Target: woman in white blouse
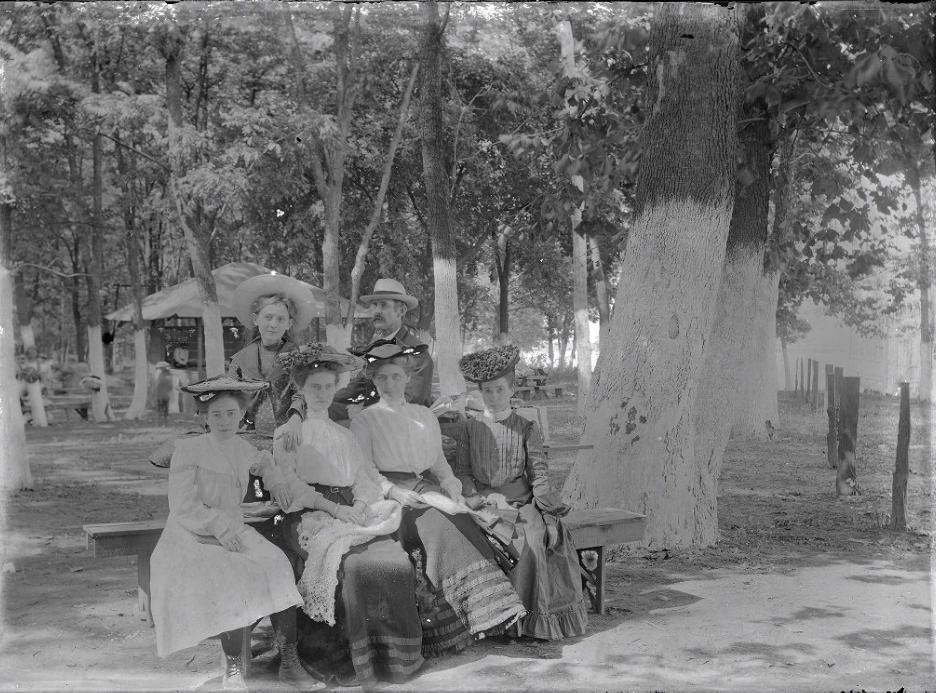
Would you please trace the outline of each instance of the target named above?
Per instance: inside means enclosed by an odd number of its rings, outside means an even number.
[[[341,372],[360,366],[360,360],[324,344],[310,343],[281,356],[280,361],[304,396],[307,409],[297,449],[286,450],[279,437],[274,445],[277,479],[271,483],[273,493],[286,514],[278,542],[293,564],[297,579],[304,577],[305,562],[323,530],[309,537],[309,515],[326,514],[364,530],[375,519],[371,504],[382,497],[373,472],[365,466],[365,457],[351,432],[327,417]],[[382,536],[350,548],[340,564],[337,603],[334,611],[335,631],[323,623],[303,624],[302,652],[315,652],[320,666],[331,669],[339,685],[361,684],[368,687],[378,679],[401,681],[413,674],[424,663],[421,651],[422,633],[415,601],[414,570],[405,552],[392,537]],[[302,594],[307,582],[300,580],[299,588]],[[336,656],[344,656],[346,661],[335,663]],[[325,525],[341,533],[341,526]]]
[[[182,388],[196,396],[197,405],[210,430],[204,435],[178,441],[170,464],[168,498],[170,515],[150,560],[152,604],[158,654],[162,656],[197,644],[203,639],[219,634],[226,661],[223,688],[245,690],[240,656],[242,628],[270,614],[281,656],[279,679],[309,691],[325,687],[306,673],[297,657],[295,607],[302,603],[287,561],[276,548],[243,521],[241,506],[250,472],[265,477],[272,472],[272,458],[236,435],[249,395],[269,387],[264,381],[242,381],[220,376]]]
[[[368,465],[373,465],[383,496],[397,501],[404,506],[398,535],[403,546],[417,561],[417,584],[424,588],[419,610],[423,620],[423,650],[435,654],[452,648],[461,649],[474,639],[501,633],[525,613],[517,593],[496,564],[492,547],[467,512],[461,494],[461,484],[444,458],[438,421],[427,407],[405,402],[404,393],[409,377],[410,357],[425,352],[426,345],[410,346],[383,344],[373,348],[364,355],[369,376],[380,394],[380,400],[352,418],[351,429],[361,446]],[[424,500],[446,508],[446,513],[427,505]],[[448,496],[449,502],[440,502],[439,491]]]

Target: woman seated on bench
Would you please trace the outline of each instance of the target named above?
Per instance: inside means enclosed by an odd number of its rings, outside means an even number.
[[[555,492],[550,491],[546,459],[542,449],[542,434],[534,423],[511,411],[510,400],[513,394],[513,376],[519,353],[516,346],[504,346],[466,355],[458,362],[465,379],[479,384],[485,408],[479,415],[466,421],[459,441],[455,473],[460,480],[469,506],[479,508],[486,504],[493,510],[499,505],[506,520],[516,522],[511,543],[520,559],[508,574],[527,611],[527,615],[507,632],[516,638],[524,635],[547,640],[583,635],[587,622],[587,607],[582,593],[577,554],[568,531],[563,528],[559,518],[568,511]],[[519,515],[509,512],[510,507],[519,509]]]
[[[415,559],[419,605],[423,626],[423,653],[438,654],[451,648],[461,649],[474,639],[500,633],[525,613],[518,596],[495,562],[494,552],[477,525],[468,514],[461,495],[461,485],[444,458],[439,422],[427,407],[406,402],[403,395],[409,378],[410,356],[424,353],[426,345],[410,346],[383,343],[364,354],[369,374],[381,398],[351,419],[351,429],[357,438],[385,496],[404,505],[399,535],[403,548]],[[426,502],[446,508],[444,513]]]
[[[299,662],[296,649],[295,608],[303,603],[285,555],[244,522],[241,507],[250,473],[270,474],[273,460],[269,452],[261,452],[235,435],[249,396],[269,386],[263,381],[241,381],[223,376],[186,386],[182,389],[195,395],[199,412],[205,415],[209,433],[177,442],[170,466],[168,496],[170,513],[151,559],[151,603],[159,656],[164,656],[219,634],[226,662],[223,683],[225,688],[246,690],[242,673],[240,630],[269,614],[281,656],[279,679],[307,691],[320,689],[325,686],[307,674]]]
[[[274,446],[278,480],[271,480],[273,495],[287,514],[277,542],[292,560],[305,602],[304,610],[318,623],[300,629],[302,652],[338,650],[345,660],[343,670],[338,666],[335,678],[338,685],[375,684],[377,677],[401,682],[417,671],[424,662],[421,652],[422,632],[415,600],[414,571],[405,551],[388,535],[399,527],[400,505],[382,498],[379,488],[363,467],[364,456],[351,431],[329,419],[328,413],[341,372],[360,368],[360,359],[324,344],[310,343],[279,357],[297,389],[305,396],[306,412],[297,449],[287,451],[280,436]],[[330,547],[345,540],[349,548],[343,555]],[[320,654],[315,661],[331,658]],[[341,629],[337,634],[329,625]]]

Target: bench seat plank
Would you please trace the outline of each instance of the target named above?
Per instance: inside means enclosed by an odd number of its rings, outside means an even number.
[[[569,529],[578,548],[588,548],[628,543],[642,540],[646,524],[646,516],[626,510],[601,508],[586,510],[572,510],[563,519],[563,525]]]

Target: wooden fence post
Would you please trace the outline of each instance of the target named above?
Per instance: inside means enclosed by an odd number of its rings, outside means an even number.
[[[818,395],[819,385],[819,361],[814,359],[813,364],[812,394],[812,408],[815,413],[819,410],[819,399]]]
[[[837,467],[838,453],[838,421],[839,415],[837,397],[835,391],[834,365],[827,363],[825,367],[826,377],[827,412],[828,418],[827,449],[827,459],[829,466],[833,469]]]
[[[910,414],[909,383],[903,381],[900,385],[900,407],[895,468],[892,485],[892,499],[891,528],[897,530],[907,530],[906,513],[907,485],[909,468],[908,457],[910,434]]]
[[[811,380],[812,358],[806,359],[806,364],[805,377],[803,391],[803,401],[808,403],[809,399]]]
[[[841,388],[837,393],[839,397],[839,427],[840,435],[848,434],[851,438],[852,443],[857,447],[860,383],[860,377],[842,377]]]

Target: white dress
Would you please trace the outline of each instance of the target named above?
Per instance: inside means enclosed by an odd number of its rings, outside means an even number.
[[[165,528],[151,557],[151,601],[157,641],[157,652],[161,656],[195,645],[205,638],[246,626],[265,616],[302,603],[289,562],[281,550],[243,523],[240,504],[245,494],[251,472],[259,472],[259,451],[238,437],[220,443],[207,434],[195,438],[178,440],[171,462],[168,491],[170,512]],[[221,546],[216,539],[234,535],[240,538],[242,549],[233,553]]]

